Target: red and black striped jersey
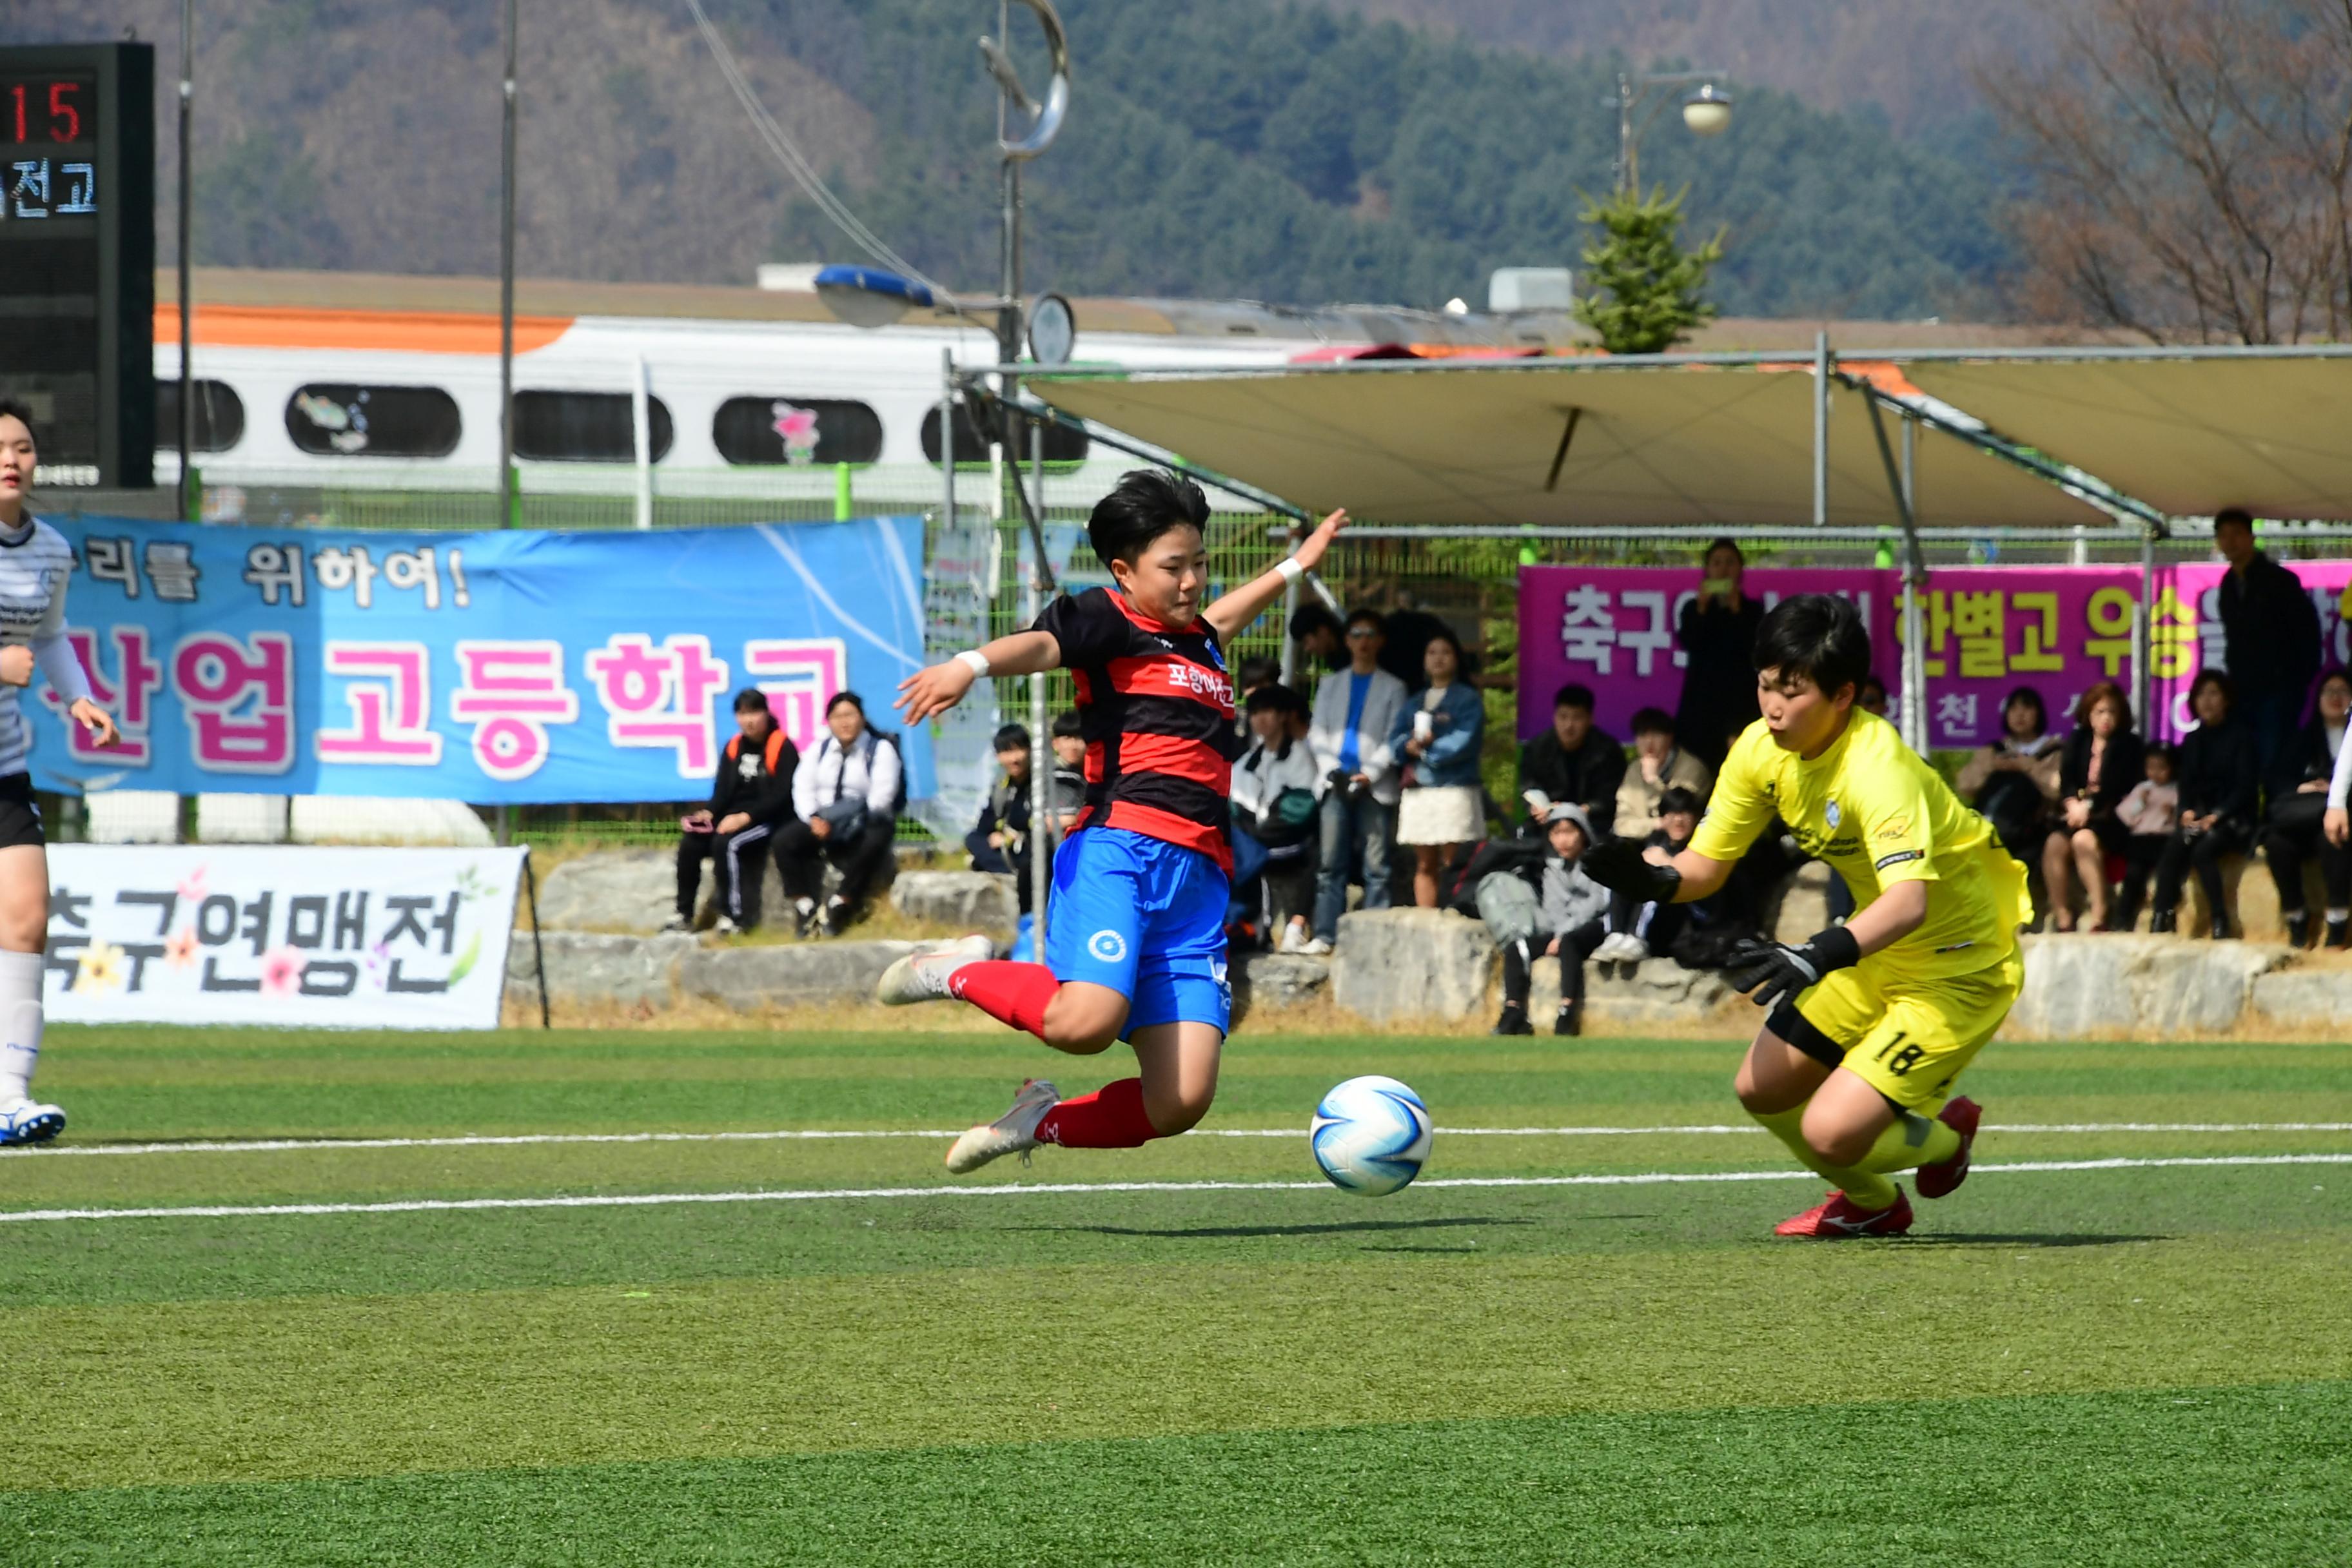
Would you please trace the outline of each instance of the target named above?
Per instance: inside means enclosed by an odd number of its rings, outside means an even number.
[[[1062,663],[1073,675],[1086,751],[1087,803],[1080,824],[1123,828],[1209,855],[1230,872],[1233,858],[1227,834],[1232,763],[1240,752],[1232,685],[1214,629],[1202,618],[1180,627],[1143,615],[1116,592],[1098,587],[1058,599],[1042,613],[1034,628],[1055,637]]]

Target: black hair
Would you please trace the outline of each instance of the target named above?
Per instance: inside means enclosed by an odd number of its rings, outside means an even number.
[[[1471,662],[1457,636],[1451,628],[1441,625],[1433,629],[1423,647],[1424,675],[1427,647],[1442,641],[1452,649],[1454,656],[1457,679],[1467,679],[1472,673]]]
[[[748,711],[770,712],[771,706],[765,693],[757,687],[745,689],[738,692],[733,700],[733,711],[739,714]]]
[[[1560,687],[1554,696],[1553,710],[1565,707],[1581,709],[1589,713],[1595,709],[1595,696],[1587,685],[1572,682]]]
[[[28,432],[34,436],[37,445],[37,434],[30,407],[19,400],[0,395],[0,418],[14,417],[25,425]]]
[[[1871,674],[1871,650],[1868,633],[1857,606],[1849,599],[1822,594],[1805,594],[1787,598],[1767,614],[1760,625],[1751,660],[1758,672],[1776,671],[1780,681],[1809,678],[1824,696],[1832,699],[1850,686],[1858,697],[1861,682]]]
[[[1661,709],[1651,706],[1637,710],[1631,721],[1632,732],[1637,736],[1646,732],[1662,732],[1671,737],[1675,733],[1675,723],[1673,716]]]
[[[1351,629],[1360,624],[1368,622],[1385,635],[1386,616],[1382,612],[1370,605],[1360,605],[1350,611],[1346,619],[1346,627]]]
[[[1050,731],[1054,738],[1083,738],[1083,721],[1076,710],[1067,710],[1055,716]]]
[[[1166,470],[1139,469],[1125,474],[1115,488],[1093,507],[1088,524],[1088,538],[1097,556],[1106,567],[1115,561],[1135,563],[1156,539],[1173,529],[1187,526],[1205,531],[1211,507],[1201,489],[1191,480]]]
[[[1661,793],[1656,811],[1660,816],[1675,813],[1685,813],[1696,816],[1702,813],[1702,804],[1696,793],[1684,786],[1672,786]]]
[[[2201,668],[2192,680],[2188,693],[2193,709],[2196,697],[2210,683],[2218,687],[2226,703],[2234,710],[2236,699],[2236,684],[2226,672],[2218,668]]]
[[[1338,640],[1344,629],[1342,623],[1327,606],[1318,602],[1307,602],[1293,613],[1287,626],[1287,635],[1292,640],[1304,641],[1318,632],[1328,631]]]
[[[2145,760],[2160,760],[2178,768],[2178,749],[2172,742],[2158,740],[2150,740],[2145,746],[2143,754]]]
[[[1264,656],[1253,656],[1239,661],[1234,677],[1236,688],[1244,693],[1276,681],[1279,678],[1280,667],[1278,660]]]
[[[1857,690],[1857,701],[1874,687],[1883,698],[1889,694],[1889,690],[1883,679],[1873,671],[1865,675]]]
[[[2046,705],[2038,690],[2032,686],[2021,686],[2012,689],[2004,699],[2001,710],[2004,717],[2004,733],[2006,715],[2011,708],[2021,702],[2031,707],[2034,712],[2037,736],[2046,733],[2049,727]]]
[[[2213,524],[2217,532],[2225,524],[2233,523],[2252,531],[2254,518],[2247,509],[2238,506],[2231,506],[2220,510],[2214,514]]]
[[[1745,564],[1744,552],[1737,542],[1729,536],[1719,536],[1709,543],[1702,553],[1702,564],[1719,550],[1729,549],[1738,558],[1743,568]]]
[[[1017,751],[1025,753],[1031,751],[1033,742],[1030,733],[1024,726],[1017,723],[1007,723],[999,729],[992,737],[992,750],[1000,753],[1010,751]]]
[[[845,704],[855,707],[863,721],[867,714],[860,696],[854,691],[844,689],[837,692],[827,701],[824,715],[829,720],[834,711]]]
[[[1265,711],[1302,714],[1309,712],[1309,706],[1301,694],[1277,681],[1260,686],[1250,693],[1245,703],[1245,710],[1252,715]]]

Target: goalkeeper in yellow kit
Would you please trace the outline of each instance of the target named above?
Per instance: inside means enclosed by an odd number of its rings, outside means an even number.
[[[1902,1234],[1914,1221],[1910,1202],[1891,1175],[1914,1167],[1922,1197],[1943,1197],[1965,1180],[1980,1109],[1951,1092],[1956,1079],[2003,1021],[2023,981],[2017,931],[2032,915],[2024,868],[1886,721],[1854,706],[1871,663],[1867,632],[1853,603],[1824,595],[1786,599],[1763,619],[1755,650],[1761,717],[1732,746],[1698,831],[1675,856],[1622,838],[1590,849],[1581,864],[1593,879],[1643,900],[1693,900],[1712,894],[1776,815],[1807,853],[1830,864],[1854,895],[1856,913],[1799,945],[1753,939],[1735,949],[1726,979],[1770,1011],[1735,1079],[1741,1104],[1805,1164],[1836,1184],[1825,1203],[1777,1226],[1780,1235],[1824,1238]]]

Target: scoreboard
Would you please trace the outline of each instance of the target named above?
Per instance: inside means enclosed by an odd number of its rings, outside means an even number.
[[[145,488],[152,484],[155,404],[152,367],[154,207],[153,58],[150,44],[113,43],[84,46],[0,47],[0,395],[28,405],[40,443],[37,489]]]

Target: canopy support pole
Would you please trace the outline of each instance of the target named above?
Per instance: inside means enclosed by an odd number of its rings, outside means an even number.
[[[1927,735],[1922,604],[1928,579],[1913,510],[1907,465],[1900,470],[1885,431],[1877,399],[1864,390],[1864,403],[1869,411],[1873,430],[1899,518],[1904,542],[1904,570],[1901,605],[1903,626],[1900,727],[1904,742],[1921,756],[1927,753]]]
[[[1812,453],[1812,522],[1817,528],[1828,522],[1828,427],[1830,414],[1829,392],[1831,359],[1826,331],[1816,332],[1813,370],[1815,397]]]
[[[1556,492],[1561,473],[1581,416],[1581,406],[1571,406],[1569,410],[1561,437],[1550,466],[1544,488],[1547,493]]]
[[[2141,542],[2141,589],[2134,608],[2132,655],[2135,705],[2143,735],[2152,742],[2159,733],[2153,710],[2152,619],[2155,604],[2155,531],[2145,531]]]

